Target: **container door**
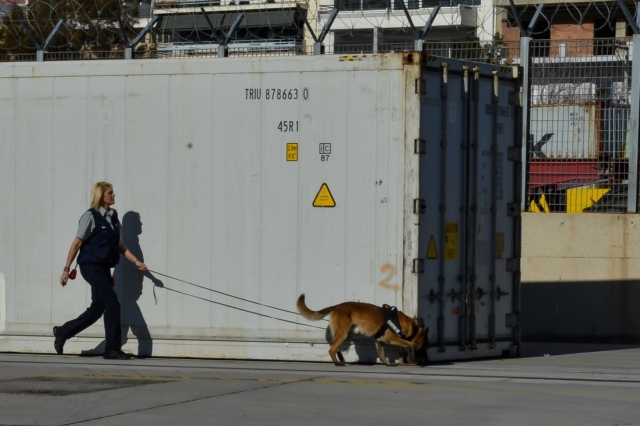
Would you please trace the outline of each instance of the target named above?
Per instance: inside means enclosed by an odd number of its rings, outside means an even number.
[[[425,269],[419,280],[419,317],[423,318],[429,331],[430,345],[443,353],[448,344],[458,344],[464,346],[465,324],[465,306],[463,297],[465,282],[465,243],[464,232],[466,228],[468,149],[468,89],[459,73],[462,69],[450,69],[448,62],[440,62],[433,67],[427,68],[422,77],[421,114],[421,135],[424,142],[424,152],[421,156],[420,169],[420,199],[424,207],[424,212],[420,217],[420,255],[425,261]]]
[[[513,294],[518,291],[520,186],[520,155],[516,145],[521,142],[519,132],[518,83],[512,74],[491,66],[442,59],[429,63],[423,72],[422,116],[421,129],[425,147],[420,166],[420,197],[425,209],[420,218],[420,252],[425,262],[424,272],[419,279],[419,314],[429,329],[430,359],[452,359],[502,355],[513,349],[518,307]]]
[[[468,253],[470,277],[469,295],[469,348],[476,351],[482,343],[487,349],[495,349],[497,342],[511,342],[513,338],[514,306],[514,291],[518,290],[514,283],[519,281],[518,271],[519,245],[520,182],[519,151],[513,148],[520,140],[517,126],[519,114],[518,100],[518,87],[512,76],[500,74],[497,70],[488,69],[481,75],[481,70],[476,67],[471,80],[471,129],[473,141],[470,158],[470,204],[469,249]]]

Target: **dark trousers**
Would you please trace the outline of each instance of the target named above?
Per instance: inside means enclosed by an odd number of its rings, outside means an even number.
[[[73,320],[67,322],[58,329],[58,336],[66,339],[70,339],[96,322],[104,315],[104,322],[106,342],[105,351],[114,350],[118,351],[121,350],[121,310],[117,295],[111,285],[111,276],[109,268],[98,264],[89,264],[80,265],[80,271],[83,277],[91,286],[91,292],[92,302],[85,312]]]

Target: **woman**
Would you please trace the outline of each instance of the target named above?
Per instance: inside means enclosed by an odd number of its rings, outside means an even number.
[[[112,281],[111,270],[119,261],[121,253],[141,271],[148,270],[147,266],[142,262],[125,246],[120,237],[120,224],[116,211],[110,207],[116,203],[112,185],[107,182],[98,182],[93,185],[91,207],[80,217],[77,235],[71,245],[60,281],[63,287],[68,283],[70,267],[79,251],[78,262],[82,276],[91,286],[92,302],[88,309],[77,318],[52,329],[55,337],[54,348],[58,354],[62,354],[65,342],[93,324],[104,314],[104,321],[106,342],[104,359],[128,359],[132,357],[121,350],[121,339],[120,304],[111,283]]]

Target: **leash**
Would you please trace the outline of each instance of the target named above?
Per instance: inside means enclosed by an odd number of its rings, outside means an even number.
[[[170,288],[163,285],[162,288],[177,293],[212,303],[218,305],[241,311],[248,313],[289,323],[299,325],[325,330],[325,328],[307,324],[300,323],[293,321],[264,314],[233,306],[194,295]],[[229,294],[202,286],[180,279],[149,269],[148,271],[155,274],[196,287],[246,302],[273,309],[280,311],[297,315],[301,315],[297,312],[288,310],[257,302]],[[155,293],[155,288],[158,286],[154,284],[153,288],[153,292],[156,305],[157,305],[157,297]]]

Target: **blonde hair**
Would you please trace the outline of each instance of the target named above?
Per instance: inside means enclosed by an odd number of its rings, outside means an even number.
[[[94,184],[92,190],[91,203],[91,207],[98,211],[100,209],[104,193],[108,188],[113,188],[112,184],[102,181],[103,182],[98,182]]]

